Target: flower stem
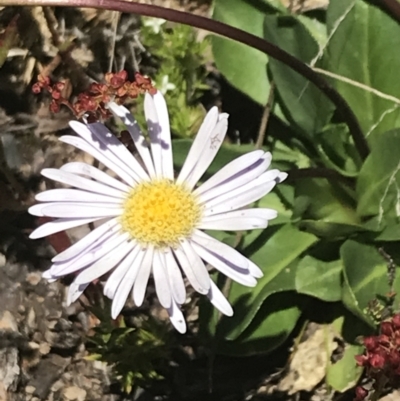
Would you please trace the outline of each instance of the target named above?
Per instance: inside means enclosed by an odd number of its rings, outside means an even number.
[[[369,153],[369,147],[358,121],[354,113],[345,100],[334,87],[327,82],[321,75],[315,72],[309,66],[290,54],[271,43],[257,36],[231,26],[212,19],[185,12],[148,4],[141,4],[134,2],[128,2],[121,0],[87,0],[0,0],[0,6],[12,5],[23,6],[54,6],[87,7],[117,11],[125,13],[134,13],[146,16],[161,18],[171,21],[188,25],[215,33],[235,40],[259,50],[281,62],[297,72],[311,82],[323,92],[335,105],[339,113],[348,126],[356,147],[362,159],[365,159]]]

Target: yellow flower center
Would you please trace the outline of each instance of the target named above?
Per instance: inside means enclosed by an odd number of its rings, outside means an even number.
[[[165,179],[148,182],[143,182],[134,187],[124,203],[124,211],[121,217],[121,222],[123,230],[127,232],[141,244],[152,244],[158,247],[173,246],[177,245],[180,239],[190,236],[194,228],[200,220],[202,210],[195,196],[188,190],[182,186]]]

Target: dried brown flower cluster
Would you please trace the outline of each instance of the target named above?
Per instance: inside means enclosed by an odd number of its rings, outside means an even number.
[[[34,93],[39,93],[46,90],[51,96],[50,110],[56,114],[60,109],[61,105],[67,106],[74,114],[78,119],[86,114],[89,120],[97,121],[102,118],[108,118],[110,113],[106,106],[111,100],[119,104],[123,104],[127,98],[133,99],[146,92],[153,94],[157,91],[152,84],[150,78],[144,76],[136,72],[134,81],[129,81],[127,72],[125,70],[115,73],[108,72],[105,76],[105,83],[92,83],[87,90],[79,94],[76,100],[72,103],[63,96],[62,92],[65,86],[65,82],[57,82],[52,84],[48,76],[38,75],[38,82],[33,85],[32,89]]]

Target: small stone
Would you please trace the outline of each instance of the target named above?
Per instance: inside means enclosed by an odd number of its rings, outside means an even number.
[[[25,388],[25,392],[28,394],[33,394],[35,392],[36,388],[34,386],[28,385]]]
[[[40,354],[45,355],[46,355],[50,352],[51,348],[50,344],[46,342],[41,342],[39,346],[39,350]]]
[[[39,349],[40,347],[41,346],[37,343],[32,341],[28,343],[28,345],[30,349],[35,351]]]
[[[14,317],[10,312],[6,310],[6,312],[5,310],[0,318],[0,331],[7,331],[18,332],[18,326],[16,321]]]
[[[66,400],[73,401],[84,401],[86,397],[86,391],[78,387],[74,386],[69,386],[71,387],[67,387],[64,391],[64,396]]]
[[[30,272],[26,277],[26,281],[33,286],[36,286],[41,280],[41,274],[36,272]]]

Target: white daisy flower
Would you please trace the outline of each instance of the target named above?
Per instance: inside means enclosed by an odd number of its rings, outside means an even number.
[[[134,118],[125,107],[113,103],[109,104],[110,110],[123,121],[133,140],[142,162],[137,160],[117,138],[102,123],[84,124],[73,120],[69,125],[79,136],[62,136],[60,140],[88,153],[116,174],[118,178],[114,178],[94,166],[79,162],[67,163],[59,169],[48,168],[42,171],[43,176],[75,188],[51,189],[37,195],[36,199],[42,203],[33,206],[28,210],[32,215],[51,217],[57,219],[44,224],[31,233],[30,238],[36,239],[78,226],[98,221],[103,223],[63,252],[54,257],[52,266],[44,274],[45,279],[54,280],[72,273],[77,274],[69,289],[68,302],[74,302],[91,282],[110,272],[103,291],[112,301],[112,317],[117,318],[131,292],[135,305],[140,306],[143,302],[148,281],[152,273],[159,302],[168,312],[172,323],[179,332],[186,332],[186,324],[180,307],[186,300],[185,277],[196,291],[207,296],[215,307],[228,316],[234,314],[231,306],[209,276],[206,262],[233,280],[246,286],[254,286],[263,273],[255,264],[234,249],[206,234],[203,230],[239,230],[262,229],[278,214],[275,210],[263,208],[245,208],[271,191],[276,184],[284,180],[287,174],[275,169],[268,170],[272,154],[257,149],[231,162],[202,184],[195,187],[218,152],[227,131],[228,115],[214,107],[207,113],[178,177],[174,176],[172,148],[168,112],[164,98],[159,91],[154,95],[146,94],[144,104],[150,142],[149,147]]]

